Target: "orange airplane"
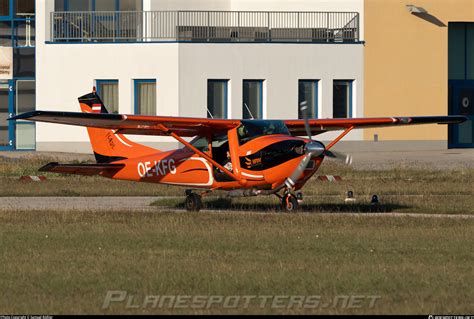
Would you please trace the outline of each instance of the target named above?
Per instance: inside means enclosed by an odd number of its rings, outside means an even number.
[[[293,211],[299,206],[296,194],[317,170],[326,156],[348,160],[344,155],[330,150],[334,145],[353,129],[362,128],[436,123],[441,124],[461,123],[467,119],[462,116],[390,117],[370,118],[308,119],[306,115],[306,104],[300,106],[305,119],[291,120],[240,120],[109,114],[94,88],[93,92],[78,98],[82,112],[33,111],[16,116],[12,120],[26,120],[74,125],[87,127],[90,140],[97,164],[69,164],[49,163],[38,170],[48,172],[83,175],[97,175],[115,179],[186,186],[186,210],[197,211],[202,207],[201,197],[215,190],[226,190],[231,197],[241,196],[276,195],[286,211]],[[124,136],[128,134],[170,136],[185,146],[176,150],[162,151],[134,142]],[[334,130],[342,130],[341,134],[327,145],[312,139],[312,135]],[[182,137],[195,137],[189,142]]]

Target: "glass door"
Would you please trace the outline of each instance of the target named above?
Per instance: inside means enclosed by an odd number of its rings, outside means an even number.
[[[7,80],[8,81],[0,81],[0,150],[9,150],[13,149],[13,133],[14,123],[7,120],[13,116],[13,86],[12,82]]]
[[[462,115],[467,116],[468,120],[460,124],[451,125],[449,132],[448,145],[449,148],[470,148],[474,147],[474,81],[470,80],[451,80],[449,84],[449,115]]]
[[[35,80],[17,80],[15,84],[15,114],[21,114],[27,112],[35,111]],[[34,150],[36,146],[35,143],[36,138],[35,133],[35,122],[21,120],[17,120],[15,124],[15,150]]]

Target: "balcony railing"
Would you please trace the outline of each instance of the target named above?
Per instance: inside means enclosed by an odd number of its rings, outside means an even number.
[[[101,12],[51,12],[51,26],[50,41],[55,42],[158,42],[167,41],[200,42],[338,42],[359,42],[359,14],[355,12],[272,12],[250,11],[185,11]]]

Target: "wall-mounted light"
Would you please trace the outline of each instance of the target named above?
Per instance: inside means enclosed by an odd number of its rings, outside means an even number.
[[[435,25],[441,27],[446,27],[446,24],[431,14],[426,11],[423,7],[419,7],[414,5],[408,4],[406,7],[407,11],[412,14],[412,15],[422,19]]]
[[[406,4],[406,8],[408,11],[409,12],[414,14],[427,13],[427,12],[424,8],[413,5],[408,4],[407,6]]]

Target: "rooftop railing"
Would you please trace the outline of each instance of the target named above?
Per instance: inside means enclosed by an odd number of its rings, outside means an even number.
[[[92,11],[94,12],[51,12],[51,26],[50,41],[55,42],[153,42],[172,41],[195,42],[332,42],[359,42],[359,14],[355,12],[273,12],[251,11],[148,11],[138,12],[134,11],[106,12]]]

